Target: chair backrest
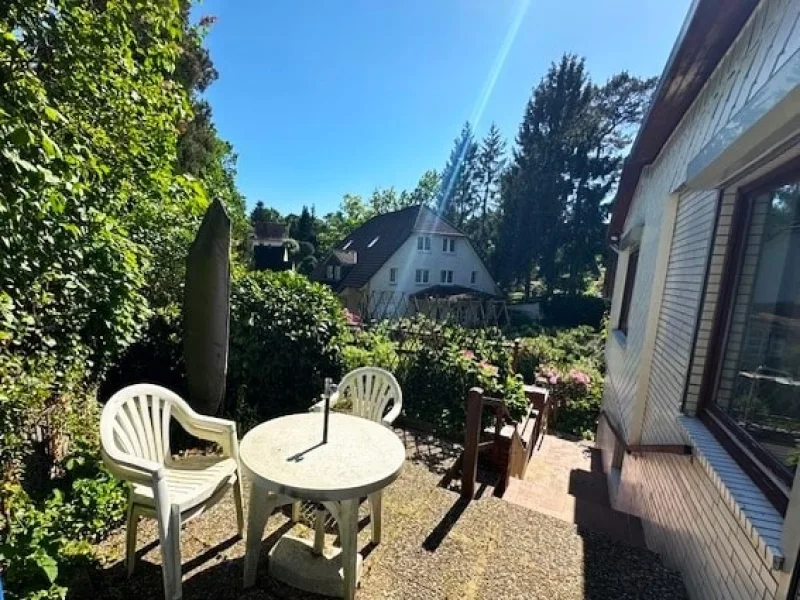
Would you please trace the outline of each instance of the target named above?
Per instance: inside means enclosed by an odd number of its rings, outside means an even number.
[[[348,400],[352,403],[352,414],[378,422],[381,422],[390,407],[399,409],[402,405],[402,391],[396,379],[389,371],[375,367],[362,367],[354,370],[345,375],[338,387],[340,398]]]
[[[150,384],[137,384],[125,388],[114,394],[104,407],[101,418],[101,444],[104,451],[111,457],[122,455],[128,455],[162,464],[169,462],[171,456],[169,434],[170,421],[173,416],[177,417],[191,410],[186,402],[176,394],[165,388]]]

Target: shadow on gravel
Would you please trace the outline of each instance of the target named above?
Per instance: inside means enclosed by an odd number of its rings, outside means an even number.
[[[453,505],[442,518],[441,520],[422,543],[422,548],[429,552],[435,552],[439,546],[458,521],[458,520],[469,505],[469,501],[463,498],[459,497]]]

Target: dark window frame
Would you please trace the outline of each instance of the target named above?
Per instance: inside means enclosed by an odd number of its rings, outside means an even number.
[[[617,321],[616,329],[620,331],[626,336],[628,334],[630,311],[632,300],[633,291],[637,274],[640,252],[640,247],[637,245],[631,247],[628,251],[628,261],[626,266],[626,270],[622,297],[619,315]]]
[[[722,274],[711,331],[706,363],[699,391],[698,415],[700,419],[782,515],[786,513],[789,496],[783,486],[791,490],[793,477],[783,465],[722,410],[715,404],[740,280],[753,213],[754,199],[763,193],[783,184],[796,180],[800,174],[800,159],[795,159],[750,184],[738,190],[733,212],[731,226],[723,263]],[[720,200],[718,210],[723,206]]]

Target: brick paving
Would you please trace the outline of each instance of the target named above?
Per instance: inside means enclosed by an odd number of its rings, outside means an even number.
[[[551,435],[543,436],[541,445],[534,453],[523,480],[512,479],[503,497],[507,501],[570,523],[576,524],[579,528],[606,534],[613,539],[641,547],[645,546],[644,537],[641,521],[636,517],[613,510],[610,505],[605,477],[602,472],[599,451],[591,442],[575,442]]]

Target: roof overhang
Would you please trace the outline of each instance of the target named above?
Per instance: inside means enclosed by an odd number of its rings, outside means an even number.
[[[623,168],[613,206],[608,232],[609,238],[621,235],[643,168],[654,161],[668,139],[698,95],[706,82],[739,33],[757,5],[759,0],[694,0],[655,91],[649,108]]]

